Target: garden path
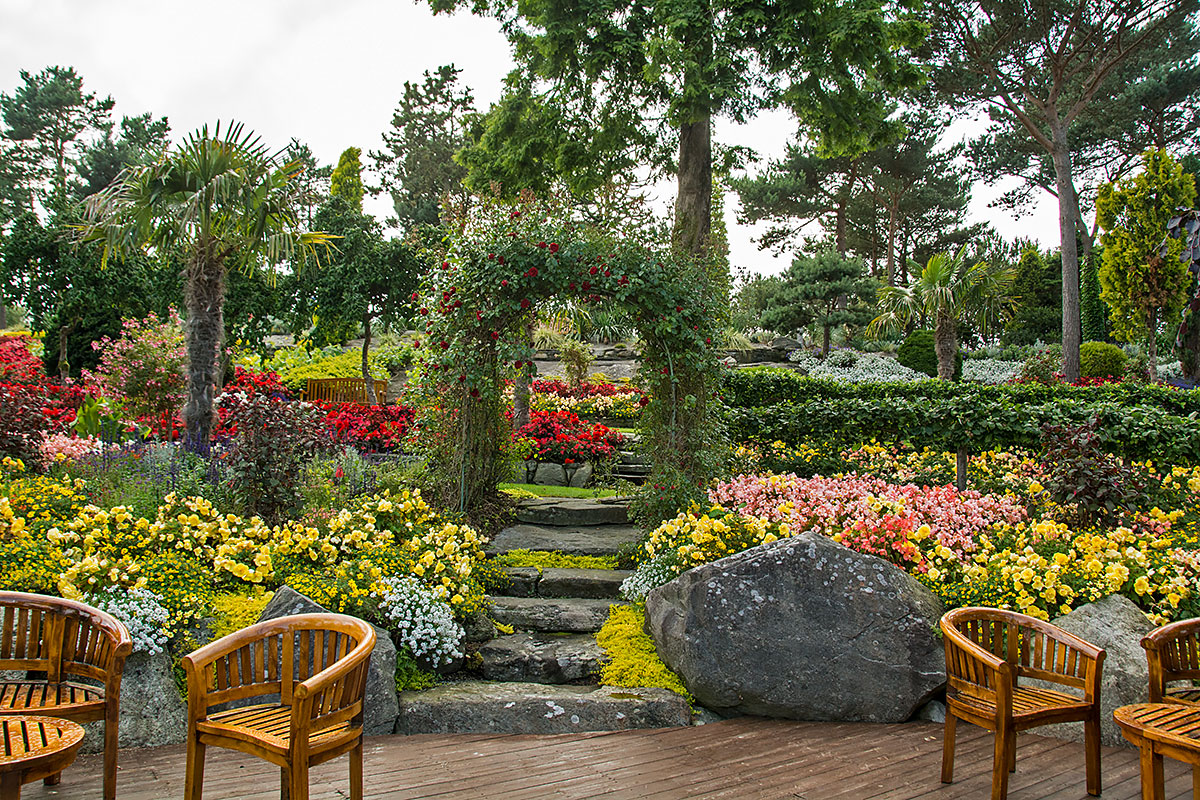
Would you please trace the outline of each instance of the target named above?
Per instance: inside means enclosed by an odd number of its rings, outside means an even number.
[[[752,800],[782,798],[820,800],[969,800],[989,796],[993,737],[970,725],[960,725],[955,784],[939,783],[942,726],[925,722],[890,725],[810,723],[741,718],[697,727],[549,736],[479,734],[368,737],[365,765],[366,798],[459,800],[605,797],[611,800]],[[1009,800],[1084,800],[1083,746],[1029,734],[1018,736],[1018,767],[1010,782]],[[183,796],[183,746],[121,751],[119,786],[121,800],[154,800]],[[278,797],[278,774],[266,763],[227,750],[209,755],[205,785],[205,800],[273,800]],[[28,786],[23,796],[28,800],[98,796],[102,763],[98,756],[81,756],[58,787]],[[1137,752],[1131,749],[1105,748],[1102,758],[1105,800],[1133,800],[1140,796]],[[312,800],[341,800],[347,792],[346,761],[339,759],[312,770]],[[1190,798],[1191,781],[1184,765],[1168,760],[1165,765],[1167,798]]]

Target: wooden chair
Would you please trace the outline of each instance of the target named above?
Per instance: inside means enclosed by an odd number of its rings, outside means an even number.
[[[1009,772],[1015,769],[1016,732],[1052,723],[1084,721],[1085,729],[1087,792],[1094,796],[1101,793],[1100,754],[1100,680],[1105,651],[1046,622],[1014,612],[978,607],[952,610],[939,622],[944,636],[948,683],[941,782],[952,783],[956,724],[958,718],[995,732],[992,800],[1005,800]],[[1083,697],[1055,690],[1019,685],[1020,678],[1035,679],[1081,690]]]
[[[1200,677],[1200,617],[1175,622],[1155,629],[1142,639],[1141,643],[1146,652],[1149,674],[1149,702],[1154,703],[1175,703],[1200,706],[1200,689],[1191,684]],[[1187,685],[1177,686],[1169,685],[1181,681],[1186,681]]]
[[[309,795],[308,768],[349,752],[350,756],[350,798],[359,800],[363,797],[363,706],[368,664],[377,637],[371,625],[355,618],[333,614],[304,614],[261,622],[227,636],[182,658],[188,685],[188,740],[185,800],[201,800],[206,746],[230,748],[256,756],[281,767],[281,799],[306,800]],[[266,702],[218,710],[213,707],[250,698],[265,698]]]
[[[125,661],[132,650],[132,639],[126,627],[112,616],[79,602],[49,596],[0,591],[0,670],[45,673],[45,678],[0,681],[0,716],[42,715],[77,722],[104,720],[104,800],[116,800],[120,687]],[[60,773],[45,778],[47,786],[60,783]]]

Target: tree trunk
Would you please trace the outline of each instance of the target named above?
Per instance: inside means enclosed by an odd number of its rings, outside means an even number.
[[[1069,383],[1078,382],[1080,373],[1079,354],[1081,339],[1080,292],[1080,276],[1076,232],[1076,221],[1078,217],[1078,198],[1073,182],[1072,168],[1067,130],[1058,119],[1050,121],[1054,147],[1052,155],[1056,176],[1056,189],[1059,201],[1060,248],[1062,264],[1062,368],[1065,380]]]
[[[518,430],[530,422],[530,407],[531,379],[529,370],[524,370],[518,374],[514,383],[513,424],[514,430]],[[524,333],[527,343],[532,344],[537,318],[535,314],[531,314],[526,322]]]
[[[1148,342],[1147,347],[1149,381],[1153,383],[1158,380],[1157,371],[1157,344],[1158,308],[1150,308],[1148,311]]]
[[[711,121],[710,114],[702,114],[696,121],[682,124],[680,130],[678,181],[673,238],[674,245],[681,251],[694,254],[702,253],[708,243],[711,225],[712,176]]]
[[[188,358],[187,396],[183,412],[185,431],[184,447],[194,452],[205,452],[209,449],[214,419],[213,410],[215,388],[217,384],[217,353],[224,333],[223,310],[225,290],[225,276],[224,259],[216,252],[214,243],[202,242],[185,267],[185,305],[187,312],[185,335]]]
[[[1185,318],[1183,322],[1183,330],[1179,333],[1177,352],[1180,359],[1183,377],[1190,381],[1196,381],[1200,376],[1200,311],[1193,310]]]
[[[59,377],[64,382],[68,381],[70,377],[70,366],[68,356],[69,340],[79,323],[79,319],[74,319],[68,324],[61,327],[59,331],[59,342],[58,365]]]
[[[380,399],[375,387],[374,381],[371,374],[369,363],[369,351],[372,339],[371,315],[368,309],[363,316],[364,339],[361,357],[361,369],[364,381],[364,398],[371,400],[374,405],[380,405]]]
[[[964,492],[967,487],[967,479],[969,464],[969,450],[964,446],[957,447],[956,458],[956,487],[959,492]]]
[[[938,363],[937,370],[939,380],[954,380],[955,364],[957,352],[957,325],[955,320],[948,315],[939,313],[936,317],[934,331],[934,345]]]
[[[895,266],[896,260],[895,255],[896,238],[898,226],[898,212],[897,203],[893,201],[889,206],[889,220],[887,250],[887,279],[889,287],[895,285]]]
[[[7,308],[2,299],[0,299],[0,330],[4,330],[8,327],[7,314]]]
[[[827,324],[823,326],[823,334],[822,357],[824,357],[828,355],[830,349],[831,331],[831,326]]]

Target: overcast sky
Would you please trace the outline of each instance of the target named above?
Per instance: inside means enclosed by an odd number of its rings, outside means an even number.
[[[293,136],[310,145],[321,162],[334,163],[345,147],[378,148],[405,81],[419,81],[423,71],[449,62],[458,66],[482,109],[499,97],[502,79],[513,65],[510,51],[494,20],[462,14],[434,17],[426,4],[399,0],[190,0],[0,0],[0,91],[11,92],[19,83],[19,69],[35,72],[52,65],[75,66],[90,91],[116,99],[116,115],[150,112],[169,117],[174,138],[205,124],[234,118],[257,131],[270,144],[282,148]],[[1019,221],[987,206],[999,190],[977,185],[971,209],[972,220],[989,220],[1005,237],[1028,236],[1049,247],[1057,244],[1056,206],[1043,200],[1034,214]],[[794,129],[788,114],[772,112],[742,127],[718,122],[716,136],[722,143],[749,145],[765,157],[778,156]],[[735,197],[727,209],[732,263],[768,274],[787,266],[752,244],[755,231],[734,221]],[[382,218],[390,211],[383,200],[367,208]],[[673,184],[658,189],[665,209],[674,191]]]

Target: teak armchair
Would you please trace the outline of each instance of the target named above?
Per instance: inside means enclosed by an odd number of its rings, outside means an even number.
[[[0,592],[0,670],[46,673],[43,679],[0,681],[0,716],[43,715],[77,722],[104,721],[104,800],[116,800],[120,687],[125,661],[132,650],[132,638],[124,625],[110,615],[82,603],[55,597],[15,592]],[[47,786],[61,782],[59,773],[45,778]]]
[[[1146,651],[1149,674],[1149,703],[1175,703],[1187,705],[1200,705],[1200,689],[1190,683],[1200,677],[1200,617],[1176,622],[1155,629],[1142,639],[1141,644]],[[1170,683],[1187,680],[1187,685],[1172,687]]]
[[[1015,612],[979,607],[956,609],[944,615],[940,623],[944,638],[948,683],[942,773],[942,782],[952,783],[956,724],[958,718],[995,732],[992,800],[1005,800],[1009,772],[1015,769],[1016,732],[1052,723],[1082,721],[1085,726],[1087,793],[1100,795],[1100,679],[1105,651],[1046,622]],[[1081,690],[1082,697],[1055,690],[1019,685],[1020,678],[1035,679]]]
[[[308,768],[349,752],[350,756],[350,798],[359,800],[363,797],[363,707],[368,663],[376,638],[373,628],[361,620],[337,614],[304,614],[261,622],[220,639],[182,658],[188,685],[188,736],[185,799],[201,800],[205,751],[209,745],[242,751],[280,766],[282,800],[308,800]],[[250,698],[264,698],[264,702],[214,711],[213,707]]]

